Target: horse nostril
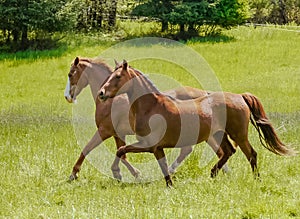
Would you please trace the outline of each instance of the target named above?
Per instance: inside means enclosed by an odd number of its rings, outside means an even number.
[[[98,96],[102,101],[104,98],[104,92],[102,91],[100,91],[98,95]]]

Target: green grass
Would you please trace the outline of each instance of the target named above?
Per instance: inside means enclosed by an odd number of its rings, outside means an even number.
[[[118,182],[102,174],[88,162],[84,163],[78,180],[68,184],[67,179],[81,150],[77,143],[72,124],[72,106],[65,101],[63,94],[69,66],[75,56],[95,57],[116,42],[104,40],[99,36],[74,36],[71,45],[62,51],[52,51],[49,56],[36,53],[28,58],[26,53],[14,58],[1,55],[0,108],[0,174],[2,178],[0,182],[0,217],[5,218],[300,218],[300,182],[299,157],[280,157],[270,153],[261,146],[256,132],[251,126],[249,137],[258,154],[258,163],[261,174],[261,181],[254,180],[248,162],[240,150],[228,161],[231,171],[229,175],[220,174],[216,179],[210,179],[209,174],[216,158],[206,165],[199,163],[202,155],[208,149],[205,143],[196,146],[194,151],[174,176],[175,189],[167,189],[163,179],[148,183],[124,183]],[[240,27],[224,33],[229,40],[220,42],[195,39],[185,43],[204,57],[217,75],[223,90],[240,93],[248,91],[258,96],[261,100],[281,139],[299,151],[300,113],[300,78],[299,33],[263,28]],[[153,60],[141,60],[133,65],[145,72],[157,72],[161,71],[186,85],[199,86],[196,81],[187,77],[183,68]],[[130,155],[129,159],[133,161],[137,159],[151,159],[152,155]],[[109,141],[108,145],[114,150],[113,142]],[[126,170],[122,167],[124,174]]]

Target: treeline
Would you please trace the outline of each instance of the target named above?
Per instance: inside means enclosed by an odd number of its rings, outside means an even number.
[[[30,48],[37,48],[50,47],[55,42],[50,38],[54,33],[72,31],[92,31],[96,30],[107,31],[113,30],[116,26],[118,17],[121,16],[131,17],[131,16],[152,18],[161,23],[161,32],[167,32],[176,31],[184,36],[191,34],[209,34],[214,33],[219,28],[229,28],[246,22],[284,24],[291,23],[300,24],[300,0],[187,0],[50,0],[0,0],[0,44],[1,48],[6,47],[13,50],[24,50]]]
[[[250,5],[250,8],[251,16],[249,20],[250,22],[262,24],[268,23],[275,24],[281,24],[279,25],[293,23],[299,25],[300,25],[300,1],[298,0],[252,0],[254,1],[249,1]]]
[[[197,31],[203,26],[202,30],[209,34],[214,32],[217,27],[221,27],[226,28],[247,22],[258,23],[265,23],[282,24],[293,23],[300,24],[300,0],[216,0],[182,0],[178,1],[162,0],[145,0],[132,9],[132,14],[142,16],[157,18],[161,21],[161,31],[166,31],[169,29],[169,25],[179,25],[179,32],[188,32],[196,30]]]

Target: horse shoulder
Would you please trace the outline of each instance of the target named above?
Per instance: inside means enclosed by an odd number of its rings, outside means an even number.
[[[157,98],[157,103],[159,107],[158,112],[162,113],[163,114],[167,112],[167,113],[178,114],[178,107],[176,102],[178,101],[173,97],[166,95],[159,95],[155,98]]]

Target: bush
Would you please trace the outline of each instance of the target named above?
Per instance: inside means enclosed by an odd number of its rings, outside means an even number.
[[[253,0],[250,4],[251,10],[253,15],[250,21],[254,23],[267,23],[280,24],[295,23],[299,25],[300,23],[300,1],[298,0],[276,0],[272,1],[266,0]]]
[[[133,15],[148,16],[160,19],[162,23],[169,23],[173,25],[178,25],[181,33],[188,32],[193,35],[204,25],[209,27],[206,32],[210,34],[216,30],[216,27],[223,27],[227,28],[244,23],[249,17],[249,8],[246,0],[223,0],[215,1],[205,0],[201,1],[195,0],[173,1],[164,1],[150,0],[136,7],[133,11]]]
[[[57,0],[47,1],[49,0],[2,0],[0,3],[0,17],[1,19],[0,28],[2,35],[0,35],[2,44],[9,45],[12,51],[17,50],[26,50],[32,45],[32,41],[38,42],[40,41],[44,41],[46,36],[48,43],[51,38],[51,33],[59,31],[61,32],[69,29],[73,27],[72,14],[67,11],[67,1]],[[44,36],[41,40],[40,36]]]

